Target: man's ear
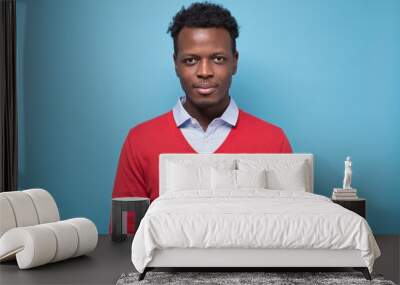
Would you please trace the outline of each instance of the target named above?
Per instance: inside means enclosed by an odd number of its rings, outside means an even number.
[[[233,73],[232,73],[233,75],[236,74],[237,70],[239,55],[239,54],[236,50],[233,56]]]

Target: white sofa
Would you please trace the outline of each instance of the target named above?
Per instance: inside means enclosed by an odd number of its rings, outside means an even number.
[[[6,192],[0,193],[0,262],[8,261],[16,259],[20,269],[26,269],[83,255],[95,249],[98,239],[98,233],[95,224],[86,218],[77,218],[60,221],[59,211],[53,198],[48,191],[41,189],[28,189],[30,190]]]

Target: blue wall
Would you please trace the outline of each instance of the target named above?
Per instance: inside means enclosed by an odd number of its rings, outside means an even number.
[[[318,194],[330,195],[332,188],[340,186],[343,178],[343,161],[348,154],[353,158],[353,186],[359,188],[359,195],[367,198],[368,221],[375,233],[400,234],[400,127],[400,1],[373,1],[221,1],[236,17],[241,28],[237,44],[240,55],[238,73],[234,78],[231,94],[241,108],[282,127],[286,132],[296,152],[310,152],[316,155],[316,168],[315,189]],[[103,233],[107,231],[111,192],[121,145],[129,129],[136,124],[170,110],[182,92],[173,68],[172,53],[172,41],[166,31],[169,22],[177,10],[190,1],[74,0],[17,0],[17,50],[20,141],[20,188],[41,187],[50,191],[57,201],[63,219],[79,216],[91,218]]]

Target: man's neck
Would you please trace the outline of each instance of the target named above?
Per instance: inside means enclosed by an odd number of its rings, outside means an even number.
[[[225,100],[221,102],[221,104],[207,108],[202,109],[198,108],[192,104],[189,100],[186,100],[183,104],[184,109],[188,112],[189,115],[197,120],[201,126],[204,131],[206,131],[209,124],[216,118],[220,117],[225,111],[229,105],[230,101],[230,96],[227,96]]]

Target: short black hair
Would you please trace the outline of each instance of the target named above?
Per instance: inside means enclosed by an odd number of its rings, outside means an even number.
[[[231,14],[229,10],[218,4],[207,2],[194,2],[187,9],[183,6],[179,12],[174,16],[168,28],[167,33],[171,33],[174,43],[174,53],[177,54],[177,39],[179,33],[183,27],[210,28],[212,27],[219,28],[224,28],[229,32],[231,39],[232,53],[236,53],[236,39],[239,35],[239,28],[235,18]]]

